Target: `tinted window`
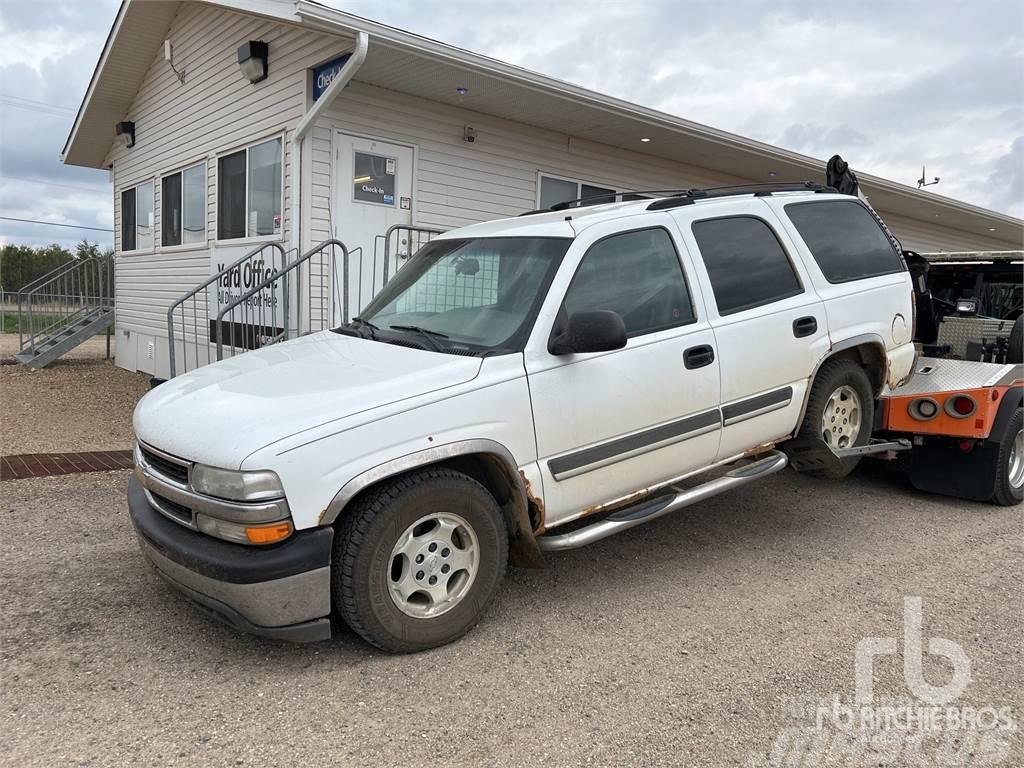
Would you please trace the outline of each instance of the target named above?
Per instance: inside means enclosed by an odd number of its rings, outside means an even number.
[[[807,245],[823,274],[830,283],[842,282],[903,271],[903,264],[891,242],[870,212],[855,201],[820,201],[812,203],[786,205],[785,211]]]
[[[161,194],[162,208],[161,222],[162,226],[162,234],[161,245],[166,246],[181,245],[181,219],[182,177],[180,173],[163,177]]]
[[[763,220],[753,217],[731,217],[694,222],[692,230],[709,274],[719,313],[724,316],[802,293],[802,288],[790,261],[771,228]]]
[[[218,196],[217,205],[218,239],[242,238],[246,236],[245,207],[246,183],[246,154],[244,150],[218,159]]]
[[[583,258],[565,298],[564,305],[566,316],[582,311],[613,310],[622,317],[629,337],[684,324],[694,320],[694,314],[677,253],[666,231],[660,228],[625,233],[606,238],[594,244]]]
[[[131,251],[136,249],[136,201],[135,188],[121,192],[121,251]]]

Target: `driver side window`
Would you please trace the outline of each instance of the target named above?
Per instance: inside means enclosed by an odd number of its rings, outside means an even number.
[[[629,338],[694,322],[696,318],[677,252],[667,231],[660,227],[621,233],[607,237],[592,245],[581,262],[564,299],[560,322],[577,312],[611,309],[622,317]]]

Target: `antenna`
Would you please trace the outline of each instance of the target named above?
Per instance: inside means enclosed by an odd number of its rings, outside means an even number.
[[[917,181],[917,187],[920,189],[929,186],[937,184],[940,182],[940,178],[936,176],[932,181],[926,181],[926,174],[925,165],[922,165],[922,172],[921,176]]]

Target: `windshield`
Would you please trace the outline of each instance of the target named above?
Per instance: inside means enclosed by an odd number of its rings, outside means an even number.
[[[427,244],[405,265],[360,314],[360,320],[373,325],[377,330],[403,334],[407,339],[428,341],[427,346],[442,352],[472,353],[496,350],[507,352],[521,349],[551,279],[570,244],[570,238],[524,238],[438,239]]]

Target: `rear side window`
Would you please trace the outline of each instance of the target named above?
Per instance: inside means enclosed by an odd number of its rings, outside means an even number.
[[[800,294],[803,290],[792,264],[773,231],[762,219],[744,216],[704,220],[693,224],[692,229],[710,278],[719,314],[724,316]]]
[[[785,206],[785,211],[806,244],[826,279],[832,284],[904,271],[903,263],[889,239],[869,211],[860,204],[852,201],[819,201],[810,203],[793,203]]]
[[[678,255],[667,232],[661,227],[622,233],[605,238],[592,245],[581,262],[564,299],[566,317],[580,311],[611,310],[622,316],[627,333],[631,337],[693,322],[695,317]]]

